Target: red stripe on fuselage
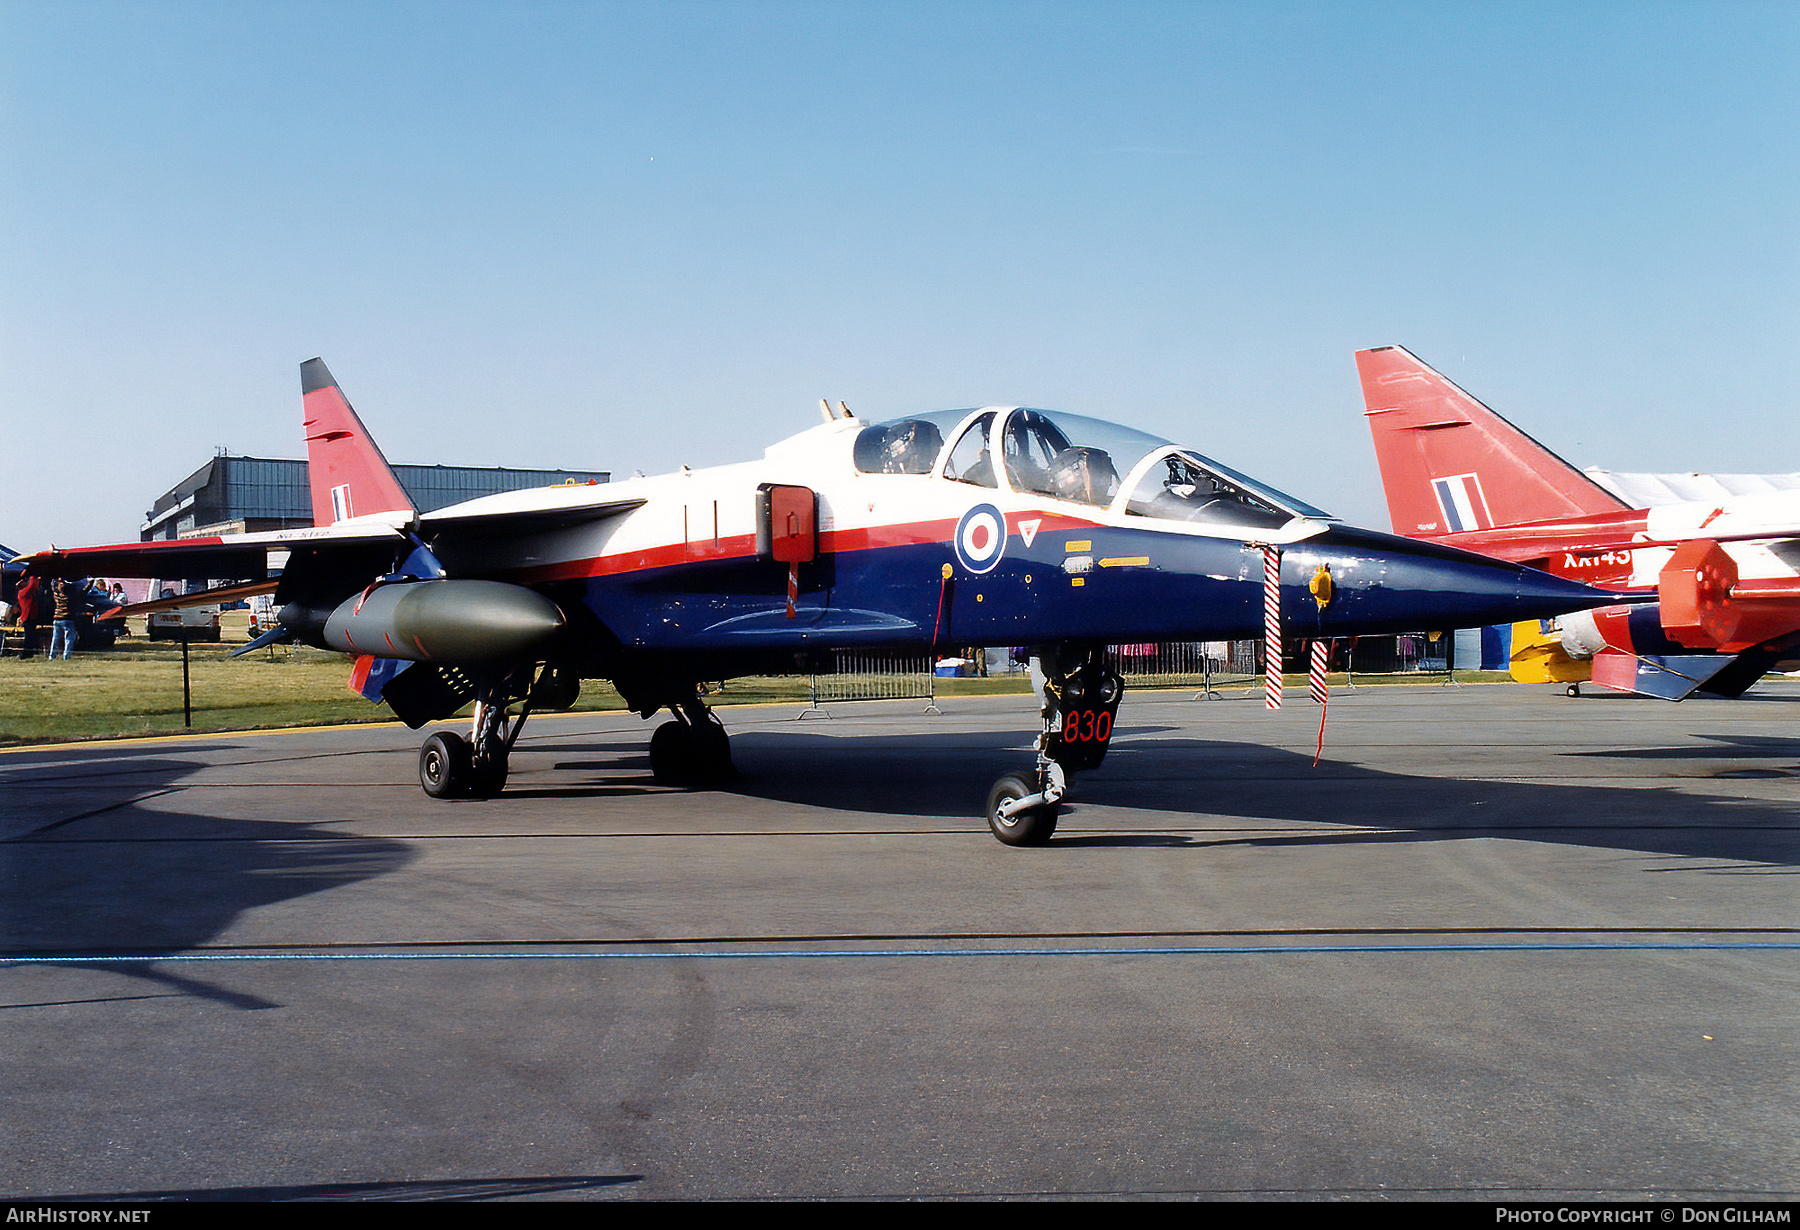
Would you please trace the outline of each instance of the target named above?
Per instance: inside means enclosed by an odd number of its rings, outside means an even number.
[[[738,535],[692,542],[665,544],[624,553],[505,571],[504,575],[524,583],[543,583],[632,573],[696,562],[755,558],[755,535]],[[904,546],[936,544],[949,547],[959,520],[944,519],[823,532],[819,537],[822,553],[845,553]],[[1038,520],[1037,535],[1100,528],[1100,523],[1073,517],[1033,511],[1007,513],[1009,536],[1017,535],[1020,520]]]
[[[1523,562],[1566,551],[1590,551],[1638,547],[1650,544],[1637,540],[1647,529],[1646,510],[1632,510],[1617,514],[1513,525],[1430,536],[1414,535],[1428,540],[1515,562]]]

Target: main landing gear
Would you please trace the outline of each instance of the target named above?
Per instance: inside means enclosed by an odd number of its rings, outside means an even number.
[[[479,685],[469,739],[452,732],[436,732],[424,742],[419,755],[419,776],[424,791],[433,798],[490,798],[502,792],[508,779],[510,753],[533,707],[568,708],[579,693],[579,681],[566,671],[546,665],[532,682],[533,669],[527,666]],[[508,708],[517,703],[517,714],[509,714]]]
[[[426,793],[435,798],[465,797],[490,798],[502,792],[509,773],[508,757],[530,707],[528,701],[516,717],[509,720],[504,702],[477,701],[470,740],[451,732],[438,732],[429,737],[421,748],[419,760],[420,781]]]
[[[653,734],[649,749],[653,775],[659,784],[686,787],[701,787],[719,784],[735,776],[728,735],[719,719],[697,694],[669,707],[674,719],[661,724]]]
[[[996,780],[986,802],[986,817],[991,831],[1003,843],[1016,846],[1044,845],[1055,831],[1069,773],[1097,767],[1106,753],[1123,689],[1121,678],[1108,662],[1103,648],[1051,646],[1033,650],[1030,673],[1039,699],[1043,727],[1037,743],[1037,767],[1032,775],[1009,773]]]

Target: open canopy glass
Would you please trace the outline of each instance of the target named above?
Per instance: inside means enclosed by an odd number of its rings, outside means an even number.
[[[854,446],[854,462],[863,473],[934,475],[950,480],[1044,496],[1140,516],[1250,529],[1280,527],[1295,518],[1333,519],[1323,511],[1193,451],[1148,433],[1083,416],[1027,408],[940,411],[877,423],[861,430]]]

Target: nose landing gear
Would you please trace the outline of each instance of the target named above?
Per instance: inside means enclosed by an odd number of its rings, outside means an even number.
[[[1009,773],[998,779],[989,792],[986,811],[990,830],[1003,843],[1016,846],[1044,845],[1054,833],[1060,815],[1060,801],[1066,792],[1061,767],[1051,760],[1033,775],[1037,780],[1035,787],[1024,775]]]
[[[990,831],[1003,843],[1016,846],[1044,845],[1056,829],[1069,773],[1097,767],[1105,756],[1123,689],[1121,678],[1108,662],[1103,648],[1051,646],[1033,650],[1030,670],[1044,723],[1037,742],[1037,767],[1032,776],[1010,773],[999,778],[989,791],[985,812]]]

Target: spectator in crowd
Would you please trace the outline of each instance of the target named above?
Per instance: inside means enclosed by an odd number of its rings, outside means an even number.
[[[19,609],[19,619],[23,632],[20,655],[22,659],[32,657],[37,631],[45,613],[45,601],[42,584],[37,576],[27,575],[18,586],[16,592]]]
[[[47,658],[53,660],[60,655],[65,660],[71,659],[74,650],[76,634],[74,612],[81,592],[75,583],[65,578],[58,577],[51,581],[51,597],[53,609],[52,635]]]

